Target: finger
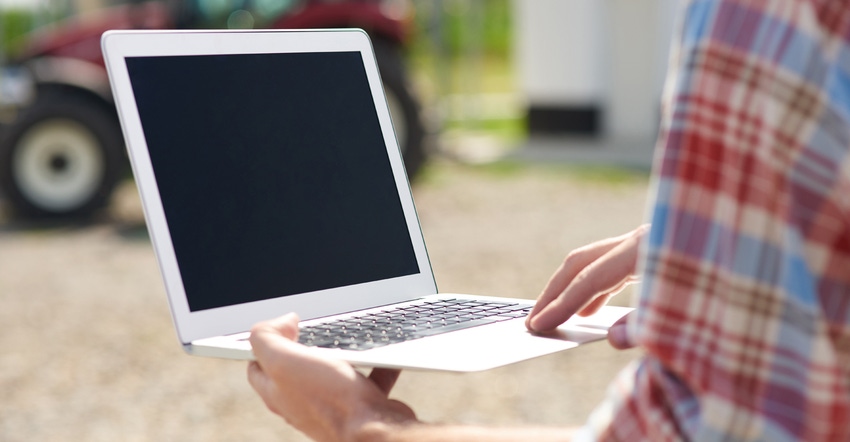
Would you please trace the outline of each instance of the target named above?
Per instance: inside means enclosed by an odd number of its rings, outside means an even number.
[[[576,313],[580,316],[589,316],[597,312],[611,300],[616,295],[622,291],[627,286],[636,281],[636,278],[630,277],[621,282],[621,284],[605,293],[600,295]]]
[[[297,344],[298,330],[298,315],[291,313],[272,320],[258,323],[252,327],[249,339],[255,359],[259,362],[261,366],[270,361],[280,359],[291,359],[293,355],[300,352],[299,344]]]
[[[599,311],[602,307],[606,305],[613,295],[620,290],[615,290],[610,293],[601,295],[594,299],[588,304],[576,313],[580,316],[589,316]]]
[[[281,335],[291,340],[297,340],[298,334],[298,324],[300,320],[297,314],[293,312],[291,312],[274,319],[261,323],[260,324],[278,332]]]
[[[282,376],[292,379],[292,374],[302,375],[306,374],[318,378],[343,373],[348,377],[353,377],[357,374],[350,365],[340,360],[324,358],[298,342],[283,336],[282,332],[297,335],[296,317],[275,324],[265,323],[257,324],[252,330],[250,340],[256,361],[269,378],[278,383]]]
[[[530,318],[534,317],[562,294],[572,280],[587,266],[611,250],[624,240],[628,234],[617,237],[611,238],[594,243],[571,252],[555,272],[539,296],[535,305],[526,320],[526,326],[530,328]]]
[[[573,264],[571,260],[576,261],[580,258],[573,258],[574,254],[570,254],[564,261],[555,272],[537,299],[525,322],[527,328],[530,328],[530,319],[537,314],[562,293],[569,281],[575,277],[581,267]]]
[[[267,382],[268,382],[268,378],[262,370],[261,366],[255,361],[250,361],[247,368],[247,375],[249,384],[257,391],[264,388]]]
[[[388,396],[400,375],[401,371],[395,369],[375,368],[370,372],[369,378],[378,388],[381,391]]]
[[[599,296],[610,292],[632,278],[635,266],[636,252],[630,241],[623,241],[607,253],[584,268],[570,283],[564,292],[535,315],[530,315],[529,322],[530,328],[535,331],[545,331],[552,330],[589,304]]]
[[[576,313],[580,316],[589,316],[597,312],[610,301],[613,297],[619,293],[629,285],[638,281],[638,277],[632,276],[626,279],[618,286],[594,299],[586,306]]]
[[[626,349],[633,348],[636,344],[632,341],[628,331],[628,325],[629,318],[632,312],[629,312],[614,323],[609,330],[607,338],[610,344],[617,349]]]
[[[272,412],[285,418],[285,415],[282,413],[283,409],[279,408],[277,400],[281,394],[275,383],[262,369],[259,363],[255,361],[251,361],[248,365],[247,373],[248,377],[248,382],[261,399],[267,408]]]
[[[591,311],[602,306],[607,300],[606,293],[623,284],[625,277],[622,268],[628,259],[616,253],[611,256],[604,256],[586,268],[574,279],[561,296],[550,303],[537,314],[529,318],[531,329],[537,331],[546,331],[554,329],[578,312],[587,309]]]
[[[299,319],[296,313],[289,313],[280,317],[270,320],[257,323],[251,329],[249,340],[252,344],[252,346],[256,346],[260,341],[279,338],[282,337],[292,341],[296,341],[298,337],[298,325]]]
[[[271,381],[263,371],[260,365],[255,360],[248,363],[247,372],[248,381],[251,386],[258,394],[262,399],[272,394],[271,388]]]

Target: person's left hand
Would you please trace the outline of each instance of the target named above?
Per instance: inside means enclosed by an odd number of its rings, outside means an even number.
[[[411,423],[417,421],[414,412],[404,403],[387,398],[399,375],[399,370],[373,369],[368,378],[359,373],[347,363],[319,357],[297,342],[298,328],[298,317],[293,313],[274,320],[259,323],[252,328],[250,340],[256,360],[248,365],[248,380],[270,410],[314,440],[327,441],[352,440],[368,424],[377,422],[390,423]]]
[[[575,314],[585,316],[593,314],[605,305],[611,297],[620,291],[627,285],[637,281],[636,271],[639,245],[649,229],[649,225],[643,225],[626,234],[596,242],[572,251],[553,275],[541,294],[526,321],[526,325],[531,331],[544,332],[554,329]],[[624,349],[634,346],[627,332],[628,314],[619,320],[609,329],[608,340],[615,348]]]

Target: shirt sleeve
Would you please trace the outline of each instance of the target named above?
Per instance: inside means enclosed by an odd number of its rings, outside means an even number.
[[[823,441],[850,440],[850,159],[850,1],[692,1],[684,5],[679,38],[673,54],[653,174],[652,227],[642,251],[642,284],[629,328],[633,341],[645,350],[645,356],[625,368],[610,386],[607,395],[579,434],[587,440],[718,440]]]

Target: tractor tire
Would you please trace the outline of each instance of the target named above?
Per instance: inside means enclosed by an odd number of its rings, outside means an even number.
[[[47,218],[87,218],[106,204],[125,167],[126,161],[123,152],[123,139],[117,117],[102,105],[79,94],[65,92],[44,94],[21,114],[19,118],[6,129],[0,147],[0,185],[15,215],[24,219]]]
[[[428,154],[425,141],[426,135],[419,104],[411,92],[411,88],[400,49],[397,45],[377,38],[372,41],[378,66],[384,87],[387,101],[396,135],[403,158],[408,178],[412,181],[427,159]]]

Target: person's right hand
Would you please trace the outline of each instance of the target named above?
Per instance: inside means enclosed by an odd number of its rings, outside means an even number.
[[[340,441],[355,440],[359,437],[369,440],[373,439],[362,434],[395,423],[400,427],[418,422],[413,411],[404,403],[387,398],[399,375],[399,370],[375,368],[368,377],[359,373],[350,364],[338,360],[321,357],[297,342],[298,330],[298,318],[294,313],[273,320],[259,323],[252,328],[250,339],[256,359],[248,364],[248,381],[270,410],[314,440],[323,441]]]
[[[637,281],[636,271],[639,245],[643,237],[649,231],[649,225],[643,225],[624,235],[599,241],[572,251],[553,275],[541,294],[526,321],[527,328],[532,331],[543,332],[553,330],[575,314],[586,316],[594,313],[607,303],[610,297],[622,290],[626,285]],[[627,348],[632,346],[624,330],[628,315],[615,323],[609,331],[609,340],[616,348]]]

